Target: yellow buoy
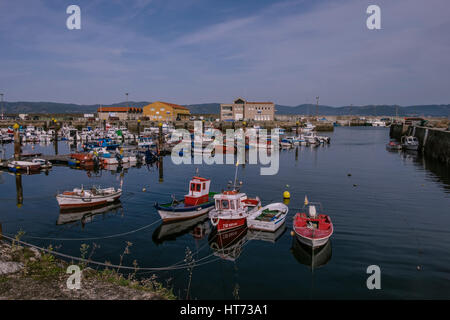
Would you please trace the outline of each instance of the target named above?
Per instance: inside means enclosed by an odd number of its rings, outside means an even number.
[[[284,199],[290,199],[290,192],[288,191],[284,191],[283,196]]]

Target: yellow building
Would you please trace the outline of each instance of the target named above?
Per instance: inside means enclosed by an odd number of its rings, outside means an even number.
[[[151,120],[158,121],[167,121],[186,120],[190,117],[190,112],[188,108],[175,104],[164,102],[157,101],[143,107],[143,116],[147,117]]]

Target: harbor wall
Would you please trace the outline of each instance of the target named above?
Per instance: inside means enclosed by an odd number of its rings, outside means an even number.
[[[431,158],[447,165],[450,165],[450,131],[446,130],[418,126],[396,125],[392,125],[390,129],[390,138],[400,139],[404,135],[411,135],[417,137],[420,143],[419,150],[427,157]]]

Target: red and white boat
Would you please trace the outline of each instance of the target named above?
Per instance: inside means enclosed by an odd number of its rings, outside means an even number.
[[[305,201],[304,212],[296,213],[294,219],[293,228],[296,236],[300,242],[313,248],[325,245],[333,233],[333,225],[329,216],[317,212],[317,207],[321,207],[320,203],[309,203],[305,195]]]
[[[95,207],[103,205],[117,201],[120,197],[122,193],[122,189],[118,188],[111,187],[102,189],[94,186],[90,189],[78,188],[74,188],[73,191],[66,191],[56,196],[57,201],[61,209],[85,208],[90,207]]]
[[[243,226],[246,226],[247,217],[261,207],[261,202],[259,198],[248,198],[247,195],[236,190],[225,191],[214,196],[215,202],[215,208],[209,213],[209,217],[213,226],[217,227],[218,232],[229,230]]]

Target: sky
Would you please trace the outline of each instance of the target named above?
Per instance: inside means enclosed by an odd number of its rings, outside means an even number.
[[[33,0],[13,1],[0,0],[0,90],[6,101],[47,101],[84,104],[106,104],[124,101],[126,91],[132,101],[164,101],[181,104],[212,103],[229,103],[239,96],[251,101],[271,101],[283,105],[296,105],[315,102],[318,95],[321,104],[334,106],[380,104],[414,105],[450,103],[450,1],[446,0],[238,0]],[[67,7],[74,4],[81,8],[81,30],[70,30],[66,27]],[[374,4],[381,8],[381,30],[369,30],[366,25],[368,6]]]

